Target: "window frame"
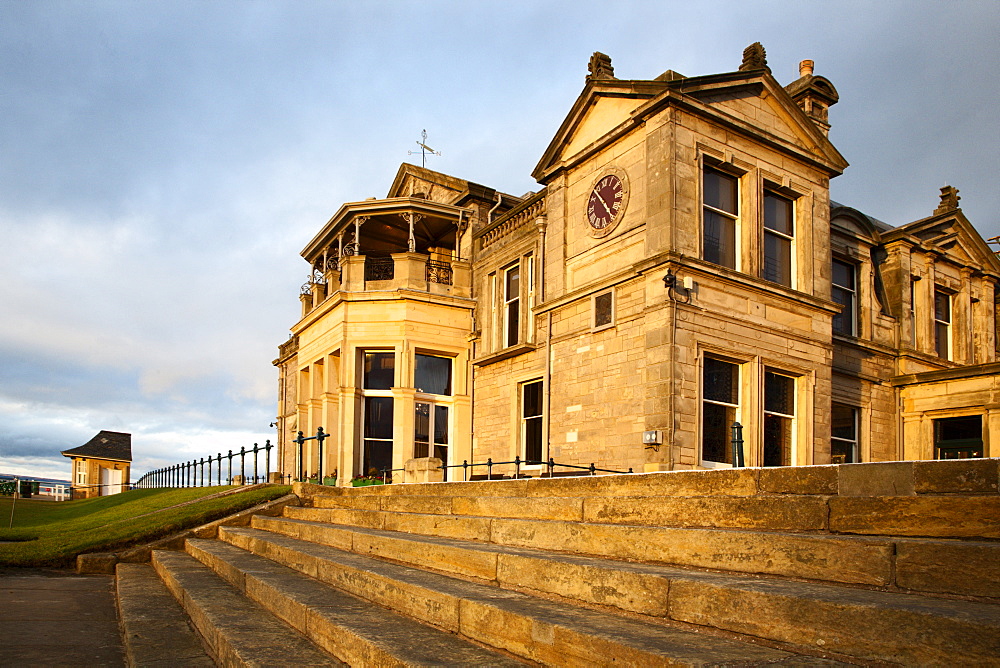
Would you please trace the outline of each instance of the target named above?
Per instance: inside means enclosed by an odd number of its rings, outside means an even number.
[[[523,461],[533,461],[541,462],[545,460],[545,422],[546,418],[545,409],[545,384],[543,378],[533,378],[518,383],[517,390],[517,396],[518,406],[517,410],[518,422],[518,454]],[[527,409],[526,403],[528,386],[537,386],[539,395],[538,400],[538,414],[526,415]],[[529,458],[528,447],[528,431],[529,425],[534,432],[537,426],[539,455],[537,459]],[[529,464],[528,466],[539,467],[543,464]]]
[[[591,296],[591,331],[596,332],[615,327],[616,323],[616,292],[613,288],[595,293]],[[609,319],[606,323],[597,323],[598,309],[597,300],[607,295],[610,298]]]
[[[521,325],[522,317],[521,308],[523,281],[521,273],[523,268],[520,257],[518,260],[504,267],[500,273],[501,280],[500,293],[502,301],[501,336],[502,349],[514,346],[522,341],[522,329]],[[513,271],[517,271],[517,290],[511,290],[509,276]],[[515,318],[511,316],[513,310]]]
[[[840,313],[832,317],[831,326],[833,334],[844,336],[857,337],[860,328],[859,317],[859,268],[857,264],[834,256],[831,261],[831,300],[845,308]],[[835,264],[840,264],[849,269],[853,285],[849,287],[835,282],[833,268]],[[837,289],[850,294],[851,302],[849,306],[838,301],[835,296]],[[837,331],[836,323],[838,316],[844,316],[849,324],[849,331]]]
[[[860,427],[861,411],[860,407],[839,402],[831,402],[831,463],[837,464],[842,463],[858,463],[861,461],[860,448]],[[851,410],[853,438],[850,439],[833,435],[833,409],[837,406]],[[833,461],[833,443],[848,444],[850,451],[850,458],[842,462]]]
[[[361,447],[360,457],[356,465],[360,470],[360,475],[368,475],[370,467],[366,465],[369,453],[368,441],[389,442],[389,466],[392,467],[392,459],[395,453],[395,414],[397,405],[391,388],[397,386],[397,374],[400,366],[396,364],[399,356],[395,348],[373,347],[358,350],[360,364],[358,371],[359,378],[361,421],[357,432]],[[391,415],[390,421],[393,426],[393,434],[391,438],[369,438],[369,399],[389,399],[389,403]],[[392,358],[392,381],[389,388],[367,387],[368,380],[366,371],[367,357],[371,354],[390,354]]]
[[[798,421],[797,417],[799,392],[798,381],[799,376],[791,372],[769,366],[765,366],[762,371],[762,380],[763,388],[761,408],[762,429],[761,436],[761,459],[760,466],[768,467],[785,466],[795,466],[797,457]],[[789,434],[788,461],[778,464],[767,464],[767,427],[768,417],[789,421]],[[784,413],[768,408],[767,385],[769,375],[786,378],[791,381],[792,394],[791,399],[791,413]]]
[[[733,466],[732,462],[714,460],[705,458],[705,423],[706,415],[705,404],[720,406],[733,410],[733,422],[743,423],[743,413],[741,401],[745,370],[745,363],[719,354],[708,352],[701,356],[699,379],[699,394],[700,398],[699,409],[699,433],[698,456],[700,466],[707,468],[728,468]],[[706,361],[710,359],[730,365],[735,367],[736,378],[735,385],[736,390],[735,403],[707,398],[705,376],[707,369]],[[724,446],[724,451],[731,460],[732,456],[731,437]],[[731,424],[726,424],[724,430],[731,430]],[[747,439],[744,433],[744,444]],[[744,452],[745,458],[748,453]]]
[[[952,327],[953,311],[953,294],[939,286],[935,285],[934,292],[933,314],[935,354],[943,360],[953,360],[953,345]],[[947,320],[939,319],[939,297],[944,299],[947,306]],[[944,341],[942,341],[942,332],[944,336]]]
[[[742,175],[725,169],[723,165],[705,160],[702,164],[700,177],[701,195],[700,258],[710,263],[736,271],[741,271],[741,206],[742,188],[741,179]],[[708,236],[707,229],[710,214],[731,221],[732,229],[733,260],[731,266],[708,258],[706,253]],[[730,212],[710,204],[706,200],[706,189],[705,185],[706,175],[711,172],[732,180],[735,186],[734,207],[735,211]]]
[[[412,442],[412,457],[426,457],[444,455],[441,459],[446,467],[450,462],[454,433],[455,359],[453,355],[417,349],[413,356],[413,387],[415,391],[414,398],[414,430]],[[449,364],[448,394],[433,393],[418,387],[417,369],[419,356],[447,360]],[[417,428],[420,405],[428,405],[428,427],[427,442],[417,440]],[[441,443],[437,441],[437,428],[440,410],[445,410],[445,441]],[[418,443],[426,445],[427,453],[423,455],[417,454]],[[443,448],[445,452],[439,453],[438,448]],[[447,481],[447,468],[444,472]]]
[[[795,230],[797,226],[796,205],[795,198],[781,193],[776,188],[765,185],[762,192],[761,201],[762,210],[761,215],[761,255],[760,276],[765,280],[794,289],[796,285],[796,253]],[[787,282],[766,276],[768,259],[767,246],[767,239],[769,235],[787,243],[787,257],[783,259],[787,267],[788,278]],[[767,201],[769,197],[783,202],[787,204],[790,234],[768,226]]]
[[[986,416],[980,413],[964,415],[947,415],[933,419],[933,460],[952,459],[982,458],[986,456],[985,448],[985,438]],[[941,432],[945,422],[954,422],[960,420],[970,420],[974,418],[979,420],[979,437],[962,439],[941,439]],[[964,452],[973,451],[977,453],[966,457],[941,457],[943,449],[954,452]]]

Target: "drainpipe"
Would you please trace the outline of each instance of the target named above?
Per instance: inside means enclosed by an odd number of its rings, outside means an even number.
[[[545,430],[546,455],[545,460],[548,461],[551,457],[550,431],[551,415],[551,388],[552,366],[552,312],[550,309],[547,314],[546,368],[546,372],[544,385],[546,393],[545,420],[544,422]]]
[[[493,215],[497,208],[501,205],[502,201],[502,194],[499,192],[497,192],[497,197],[496,204],[492,207],[488,213],[488,223],[486,224],[491,224],[493,221]]]
[[[545,417],[544,422],[545,427],[546,461],[551,457],[550,445],[551,403],[552,392],[551,388],[552,366],[552,312],[550,309],[547,314],[546,355],[546,370],[544,386],[546,395]],[[544,288],[545,284],[545,248],[547,221],[546,216],[540,216],[535,222],[539,235],[538,266],[536,270],[536,286],[532,286],[536,291],[536,303],[543,303],[545,298]]]

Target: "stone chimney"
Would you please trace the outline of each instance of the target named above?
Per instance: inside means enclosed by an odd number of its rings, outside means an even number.
[[[830,127],[828,115],[828,108],[839,101],[839,95],[832,83],[824,77],[814,75],[814,61],[808,59],[800,61],[799,68],[800,78],[784,88],[798,105],[820,129],[824,134],[828,134]]]

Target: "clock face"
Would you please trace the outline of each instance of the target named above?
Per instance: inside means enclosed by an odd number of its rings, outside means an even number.
[[[587,218],[592,230],[592,235],[600,237],[610,233],[623,214],[628,198],[628,191],[627,186],[622,177],[615,173],[609,173],[599,178],[595,184],[590,194],[587,206]]]

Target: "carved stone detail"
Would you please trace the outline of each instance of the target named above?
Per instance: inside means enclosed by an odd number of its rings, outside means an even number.
[[[766,55],[766,51],[760,42],[755,42],[743,50],[743,61],[739,68],[740,71],[762,70],[771,71],[767,64]]]
[[[611,58],[607,55],[600,52],[594,52],[590,59],[588,67],[589,73],[587,80],[611,79],[615,79],[614,72],[611,62]]]
[[[959,202],[960,198],[958,189],[948,185],[940,189],[940,203],[934,212],[935,215],[949,212],[959,208]]]

